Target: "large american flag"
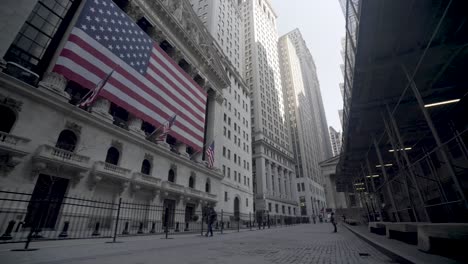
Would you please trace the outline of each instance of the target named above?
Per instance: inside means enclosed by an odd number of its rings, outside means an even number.
[[[164,123],[177,113],[178,121],[171,129],[170,134],[180,141],[196,149],[201,149],[203,145],[207,93],[200,87],[143,31],[121,10],[110,0],[87,0],[79,17],[61,53],[53,70],[89,89],[93,88],[110,72],[115,69],[115,71],[106,83],[99,95],[126,109],[131,113],[157,127]]]

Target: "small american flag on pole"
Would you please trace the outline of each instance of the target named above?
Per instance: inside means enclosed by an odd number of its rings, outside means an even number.
[[[206,154],[208,163],[208,167],[211,168],[213,167],[214,163],[214,151],[215,145],[214,141],[213,141],[210,146],[206,149]]]
[[[171,128],[173,125],[176,119],[177,115],[174,115],[169,121],[164,124],[162,132],[156,139],[156,141],[164,141],[171,130]]]
[[[104,87],[114,71],[113,69],[103,80],[101,80],[95,88],[89,91],[78,105],[80,107],[86,107],[90,105],[94,102],[102,88]]]

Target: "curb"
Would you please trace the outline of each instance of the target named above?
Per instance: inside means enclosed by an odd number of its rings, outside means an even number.
[[[366,236],[354,230],[346,225],[342,225],[344,226],[350,231],[358,237],[366,242],[375,248],[379,251],[398,263],[407,264],[415,264],[417,263],[388,248],[379,243],[374,241]]]

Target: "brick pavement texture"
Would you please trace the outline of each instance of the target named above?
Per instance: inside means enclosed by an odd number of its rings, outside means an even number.
[[[176,236],[170,240],[165,240],[158,236],[151,236],[123,239],[124,243],[106,244],[102,240],[79,244],[72,241],[49,242],[37,242],[31,246],[41,248],[37,251],[23,252],[11,252],[12,245],[0,245],[0,263],[5,264],[46,264],[65,263],[69,264],[116,263],[146,264],[155,263],[185,263],[189,264],[250,263],[260,264],[264,263],[285,264],[326,263],[393,263],[390,259],[357,237],[345,228],[340,228],[338,233],[332,233],[332,225],[324,224],[310,224],[256,231],[247,231],[222,235],[218,234],[210,238],[193,235]],[[359,256],[364,252],[369,256]],[[18,244],[17,249],[22,245]]]

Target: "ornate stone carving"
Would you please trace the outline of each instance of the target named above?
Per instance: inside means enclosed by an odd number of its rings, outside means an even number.
[[[185,158],[189,158],[190,157],[188,153],[187,152],[187,145],[182,143],[181,143],[177,145],[177,150],[181,156]]]
[[[45,74],[43,79],[39,83],[39,88],[42,88],[50,92],[56,97],[62,100],[66,99],[66,101],[70,100],[70,95],[64,91],[66,87],[68,81],[67,80],[64,76],[54,72],[49,72]]]
[[[120,141],[113,139],[111,143],[111,147],[112,146],[116,148],[120,151],[122,151],[123,144]]]
[[[143,13],[140,7],[136,4],[134,0],[132,0],[131,2],[130,0],[125,10],[125,11],[129,17],[131,17],[134,21],[138,21],[139,19],[143,17]]]
[[[70,130],[74,132],[78,135],[82,134],[81,133],[81,131],[82,127],[76,123],[71,121],[66,121],[65,128]]]
[[[153,161],[153,155],[146,153],[145,152],[144,159],[145,159],[151,162]]]
[[[128,126],[130,130],[140,135],[144,136],[145,134],[143,130],[141,130],[141,128],[143,121],[139,118],[131,114],[128,122]]]
[[[96,116],[108,122],[113,122],[113,117],[109,113],[110,106],[111,104],[109,100],[102,98],[98,98],[93,104],[91,108],[91,112]]]
[[[8,107],[17,113],[21,111],[23,103],[21,101],[13,99],[13,98],[5,96],[1,94],[0,95],[0,105],[4,105],[4,106]]]
[[[167,39],[167,38],[162,31],[159,30],[154,27],[150,27],[152,28],[149,28],[148,34],[153,40],[159,44],[163,42],[163,41]]]

